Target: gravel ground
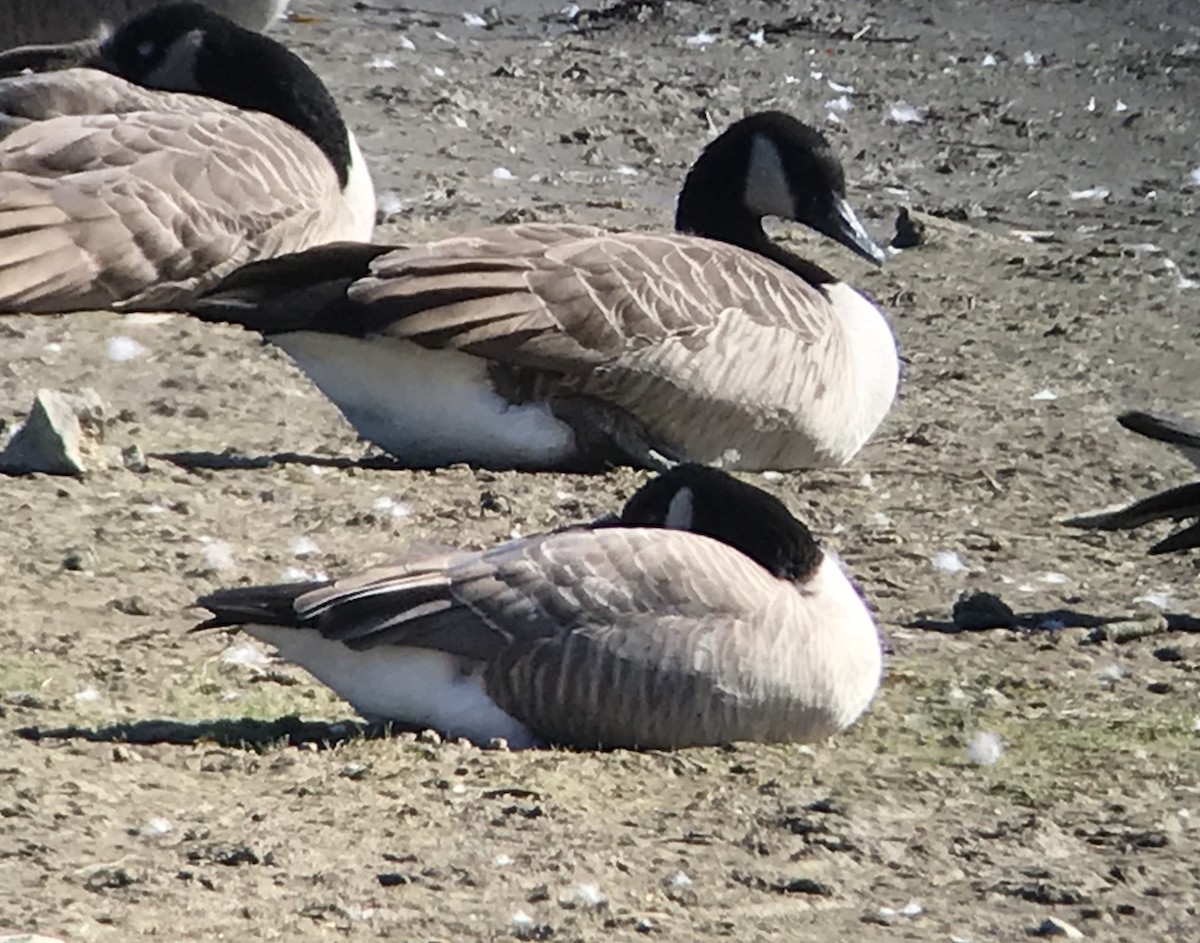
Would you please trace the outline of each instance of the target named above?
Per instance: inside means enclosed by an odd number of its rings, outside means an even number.
[[[95,388],[107,405],[95,470],[82,480],[37,476],[2,480],[0,566],[0,926],[68,939],[551,939],[1012,940],[1035,934],[1106,940],[1200,940],[1199,708],[1196,559],[1143,556],[1155,535],[1079,534],[1056,519],[1188,480],[1184,460],[1118,429],[1113,416],[1131,406],[1189,413],[1198,377],[1200,94],[1200,12],[1191,0],[960,3],[919,0],[709,4],[624,1],[563,22],[558,2],[505,2],[471,26],[459,5],[293,0],[302,18],[275,33],[316,67],[339,96],[374,168],[388,238],[422,238],[497,220],[564,219],[628,227],[667,226],[681,176],[712,131],[753,108],[780,107],[825,126],[847,166],[852,201],[884,240],[903,205],[927,223],[927,241],[877,270],[799,230],[779,235],[875,296],[892,315],[907,359],[902,399],[876,439],[847,470],[761,478],[841,554],[876,607],[889,649],[888,678],[869,716],[844,736],[814,748],[750,746],[667,754],[499,753],[419,737],[365,738],[347,705],[241,638],[185,631],[199,616],[187,606],[203,590],[300,571],[339,574],[384,559],[415,539],[478,546],[611,510],[643,480],[631,471],[588,477],[382,468],[291,363],[251,335],[170,316],[17,317],[0,320],[0,416],[20,422],[39,388]],[[951,607],[967,591],[995,592],[1016,614],[1017,627],[954,633]],[[145,463],[119,459],[135,445]]]

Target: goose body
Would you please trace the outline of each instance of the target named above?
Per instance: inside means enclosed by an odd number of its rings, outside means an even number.
[[[1159,492],[1121,507],[1090,512],[1067,519],[1065,523],[1079,528],[1101,530],[1132,530],[1158,520],[1179,521],[1197,519],[1194,523],[1173,533],[1154,544],[1148,553],[1160,554],[1200,548],[1200,482],[1194,482]],[[1172,445],[1194,466],[1200,467],[1200,425],[1185,419],[1141,411],[1130,411],[1120,415],[1117,420],[1124,427],[1143,436]]]
[[[27,44],[69,42],[91,36],[104,26],[122,22],[155,6],[162,6],[168,0],[6,0],[0,7],[0,50]],[[203,0],[205,5],[243,27],[258,31],[263,30],[282,16],[289,0]]]
[[[291,356],[361,433],[409,466],[435,466],[461,462],[496,467],[580,469],[620,464],[659,468],[686,461],[750,470],[840,465],[850,460],[876,429],[895,399],[899,370],[895,339],[885,317],[869,300],[823,270],[788,253],[765,237],[760,221],[767,213],[803,221],[878,262],[882,256],[845,202],[842,170],[821,135],[784,114],[764,113],[741,120],[708,146],[689,174],[680,197],[675,232],[614,232],[587,226],[541,223],[496,227],[411,247],[332,245],[246,267],[188,308],[202,319],[235,323],[260,332]]]
[[[99,46],[90,66],[0,79],[0,312],[52,312],[100,308],[161,308],[176,305],[245,262],[336,240],[369,238],[374,222],[374,193],[361,154],[327,90],[301,61],[274,41],[240,28],[198,4],[170,4],[126,23]]]
[[[426,728],[483,744],[502,737],[514,748],[554,743],[585,747],[669,748],[743,740],[812,742],[844,729],[864,712],[880,685],[881,647],[871,614],[836,561],[824,555],[809,533],[776,499],[715,469],[684,465],[662,475],[631,497],[619,520],[524,538],[481,552],[453,551],[419,554],[343,581],[222,590],[198,601],[214,615],[203,627],[237,626],[277,647],[281,656],[304,667],[370,719]]]

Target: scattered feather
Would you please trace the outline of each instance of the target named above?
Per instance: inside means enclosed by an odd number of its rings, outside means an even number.
[[[415,43],[405,35],[402,34],[397,37],[396,42],[400,49],[407,51],[415,51],[416,47]]]
[[[301,536],[294,539],[290,545],[290,549],[293,556],[301,559],[312,556],[318,555],[320,551],[318,546],[313,539],[307,536]]]
[[[229,646],[219,656],[221,662],[226,664],[235,665],[256,670],[265,670],[271,666],[272,660],[262,649],[252,642],[244,641]]]
[[[748,35],[747,39],[751,44],[757,48],[762,48],[766,45],[765,30],[761,28],[756,31]]]
[[[1122,666],[1116,663],[1113,663],[1101,669],[1098,673],[1099,681],[1106,683],[1113,683],[1121,681],[1128,676],[1128,671]]]
[[[375,56],[369,62],[367,67],[375,71],[396,69],[396,63],[394,59],[386,56]]]
[[[1149,593],[1136,597],[1133,601],[1135,603],[1146,603],[1164,611],[1174,604],[1174,599],[1170,592],[1165,592]]]
[[[925,117],[919,110],[903,101],[899,101],[891,107],[888,116],[888,122],[895,124],[919,124],[924,123]]]
[[[488,21],[483,17],[478,14],[471,12],[462,12],[462,18],[464,23],[467,27],[476,28],[483,28],[488,25]]]
[[[969,761],[979,766],[991,766],[998,762],[1004,753],[1004,746],[999,736],[991,732],[981,732],[976,734],[966,748],[966,754]]]
[[[1069,198],[1073,200],[1102,200],[1107,199],[1110,195],[1110,190],[1103,186],[1095,186],[1087,188],[1069,192]]]
[[[964,571],[967,569],[966,565],[959,554],[955,551],[943,550],[935,553],[931,558],[931,562],[935,569],[947,573],[956,573]]]
[[[499,181],[510,181],[514,179],[514,175],[506,167],[495,167],[491,172],[491,179]]]
[[[150,817],[146,822],[141,832],[142,836],[148,838],[156,838],[165,835],[173,830],[173,824],[165,818],[161,817]]]
[[[1189,172],[1189,181],[1194,185],[1200,186],[1200,165]]]
[[[1069,582],[1068,576],[1063,573],[1055,571],[1051,571],[1041,574],[1039,580],[1044,583],[1059,585]]]
[[[849,111],[853,108],[853,103],[845,94],[837,98],[829,100],[824,104],[827,111],[833,114],[845,113]]]
[[[1058,396],[1054,391],[1049,388],[1044,388],[1036,392],[1030,397],[1031,400],[1036,401],[1053,401],[1057,400]]]
[[[702,31],[685,39],[685,44],[690,47],[696,48],[705,47],[715,42],[718,38],[717,34],[706,31]]]
[[[386,221],[401,214],[404,209],[404,203],[395,191],[387,190],[379,193],[376,200],[377,217],[382,221]]]
[[[993,67],[997,65],[997,60],[994,54],[990,53],[986,53],[983,57],[981,64],[985,67]]]
[[[203,545],[201,552],[201,557],[205,572],[212,573],[226,572],[235,568],[234,550],[232,545],[226,541],[203,537],[200,539]]]
[[[1022,54],[1021,59],[1022,63],[1028,67],[1034,67],[1040,64],[1040,59],[1033,52],[1027,50]]]
[[[1117,99],[1114,105],[1113,109],[1115,113],[1122,113],[1128,110],[1129,106],[1125,102],[1120,99]]]
[[[606,895],[602,892],[597,884],[591,883],[577,883],[568,888],[559,898],[559,904],[565,909],[599,909],[605,907],[608,902]]]
[[[831,91],[841,94],[853,94],[855,90],[853,86],[841,84],[831,79],[827,79],[827,84]]]
[[[79,691],[74,696],[75,700],[80,702],[93,703],[101,700],[101,694],[93,685],[89,685]]]
[[[146,348],[140,343],[132,338],[125,336],[117,336],[109,339],[107,346],[107,355],[113,362],[125,362],[133,360],[141,356],[146,352]]]

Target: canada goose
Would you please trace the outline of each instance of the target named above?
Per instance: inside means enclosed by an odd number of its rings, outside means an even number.
[[[1194,482],[1154,494],[1119,508],[1090,512],[1067,519],[1064,523],[1084,529],[1111,530],[1132,530],[1157,520],[1179,521],[1200,517],[1200,482]],[[1200,467],[1200,426],[1187,420],[1164,415],[1138,411],[1129,411],[1118,416],[1118,422],[1124,427],[1143,436],[1173,445],[1193,466]],[[1200,548],[1200,520],[1175,532],[1154,544],[1149,550],[1150,555]]]
[[[304,667],[370,719],[433,729],[482,744],[501,737],[513,748],[553,743],[585,747],[671,748],[739,740],[815,742],[849,726],[864,712],[880,685],[881,645],[873,617],[843,571],[775,497],[714,469],[684,464],[648,483],[630,499],[618,520],[522,538],[482,552],[458,551],[415,555],[346,580],[225,589],[198,600],[214,617],[197,628],[239,627],[276,647],[281,656]]]
[[[26,44],[70,42],[92,36],[106,24],[118,23],[155,6],[163,5],[168,0],[5,0],[0,6],[0,49]],[[289,0],[201,0],[204,4],[243,27],[260,32],[282,16]]]
[[[16,129],[0,138],[0,312],[53,312],[97,308],[144,309],[174,305],[245,262],[334,240],[370,238],[374,222],[374,193],[361,153],[324,85],[302,61],[275,41],[237,26],[198,3],[163,5],[127,22],[97,47],[94,66],[20,76],[0,81],[0,134],[6,125]]]
[[[768,213],[803,222],[877,263],[883,257],[845,200],[843,170],[821,134],[787,115],[771,111],[743,118],[708,145],[688,174],[678,201],[676,232],[612,232],[588,226],[543,223],[503,226],[409,247],[336,245],[253,265],[235,273],[188,309],[202,319],[235,323],[257,331],[288,353],[362,435],[412,467],[466,462],[494,467],[587,469],[616,463],[661,468],[683,460],[754,471],[844,464],[865,444],[894,402],[899,370],[895,337],[880,310],[848,286],[768,239],[760,221]]]

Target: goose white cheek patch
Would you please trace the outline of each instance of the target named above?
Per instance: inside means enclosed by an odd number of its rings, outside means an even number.
[[[793,198],[781,156],[776,146],[769,138],[759,134],[754,137],[748,162],[744,198],[745,205],[751,212],[764,216],[792,217],[795,211]]]
[[[668,506],[664,521],[664,527],[679,530],[690,530],[694,519],[694,496],[691,488],[683,487],[672,498]]]

